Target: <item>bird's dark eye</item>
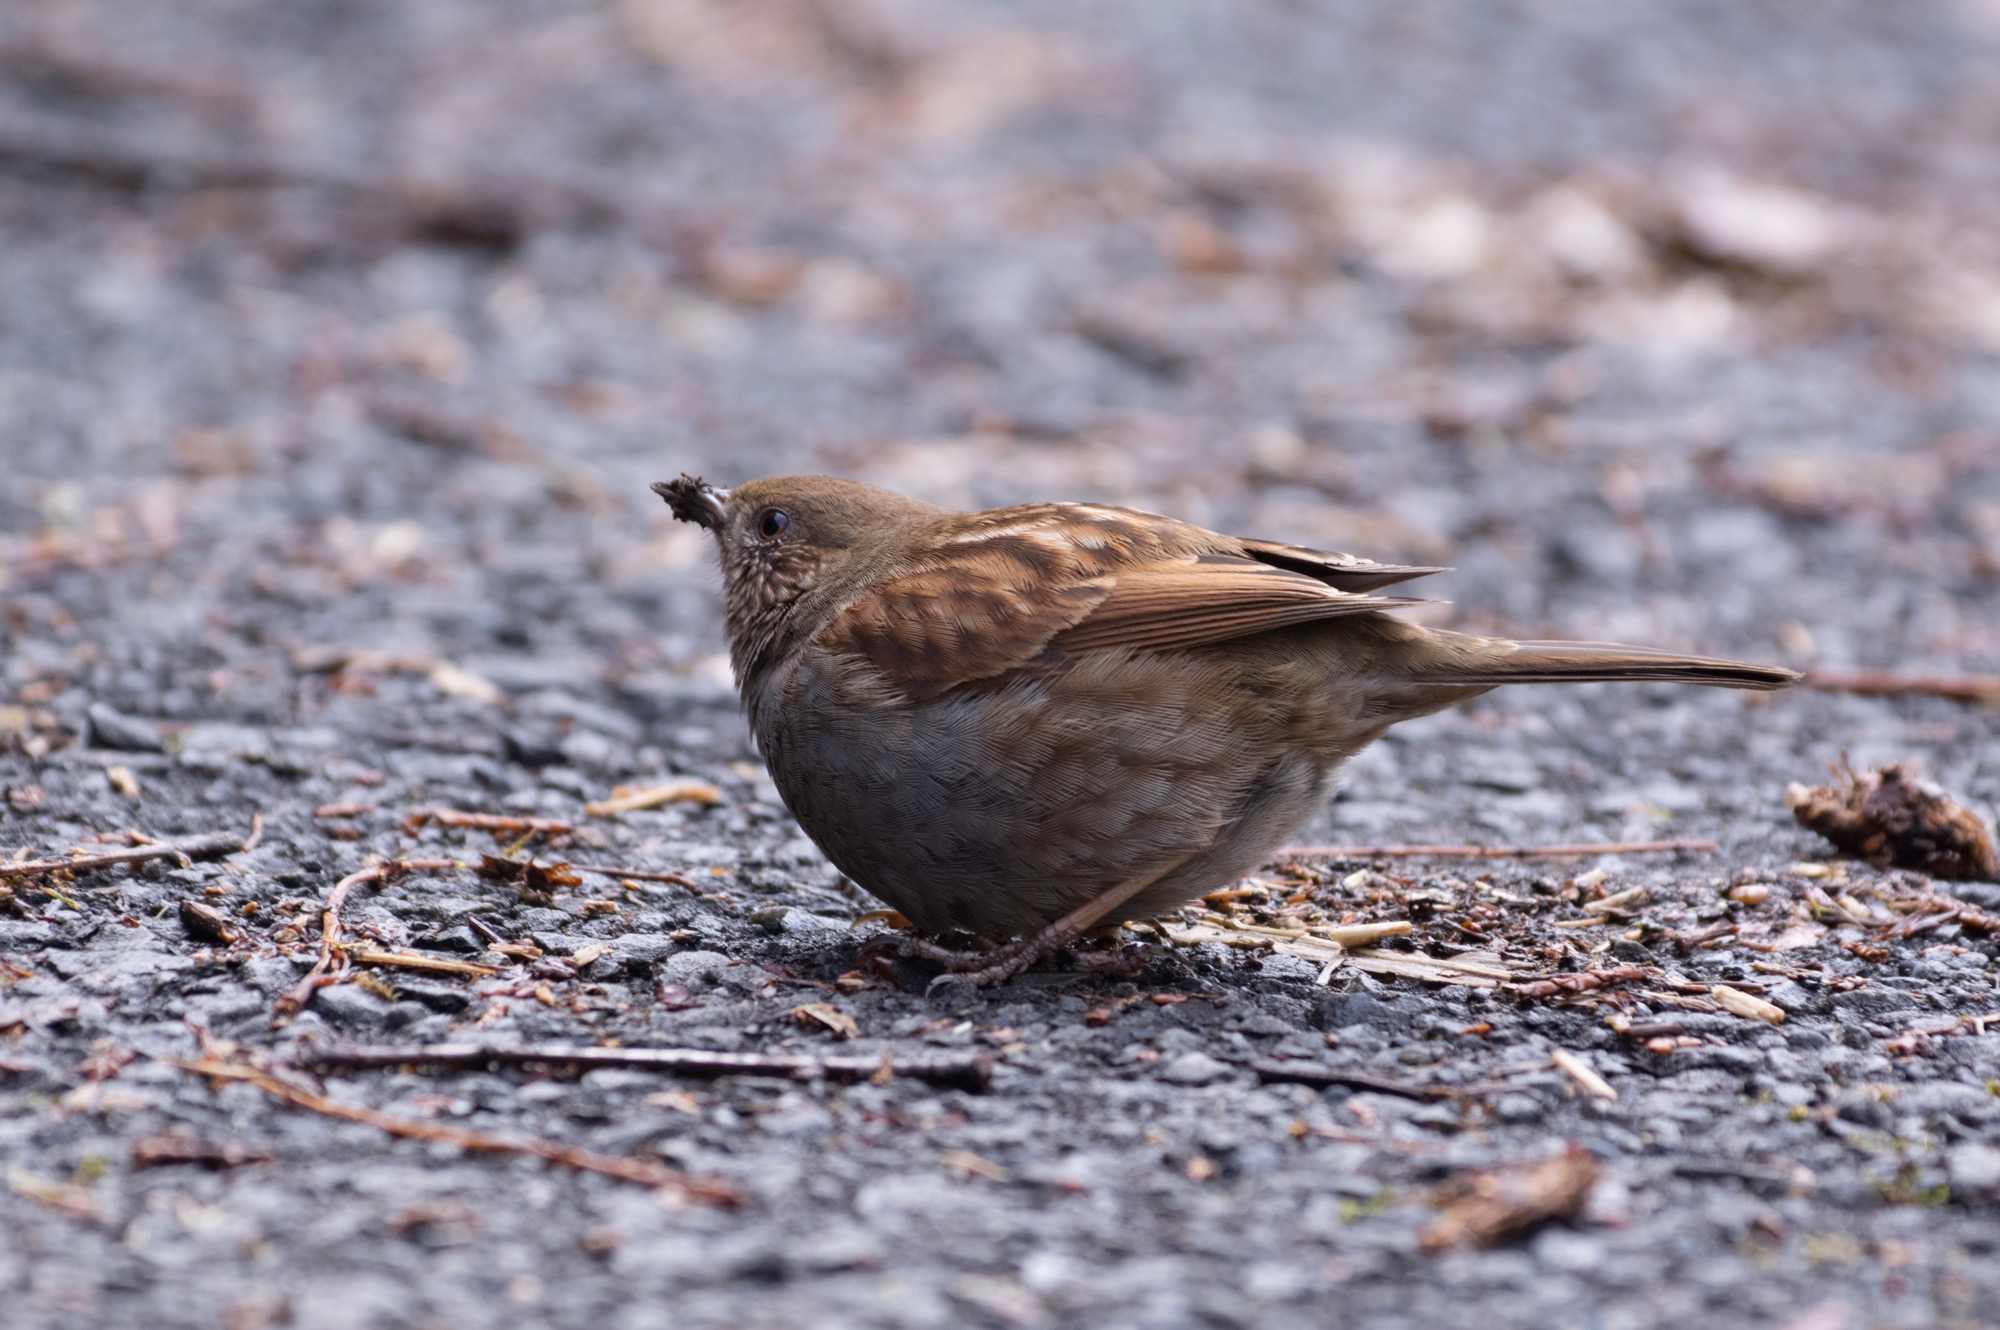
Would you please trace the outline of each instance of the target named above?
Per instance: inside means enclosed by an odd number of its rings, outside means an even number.
[[[760,537],[766,540],[774,539],[788,529],[792,520],[788,513],[779,508],[766,508],[758,515],[757,524]]]

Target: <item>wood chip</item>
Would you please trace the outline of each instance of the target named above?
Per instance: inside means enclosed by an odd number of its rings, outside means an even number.
[[[1557,1049],[1551,1055],[1551,1064],[1571,1077],[1587,1095],[1605,1101],[1616,1101],[1619,1097],[1617,1091],[1598,1073],[1574,1053],[1564,1049]]]
[[[611,798],[586,804],[585,811],[592,817],[612,817],[631,812],[657,808],[670,803],[685,802],[713,805],[722,802],[721,790],[706,782],[690,778],[680,778],[660,784],[644,787],[615,787]]]
[[[1338,962],[1346,956],[1347,948],[1340,943],[1315,936],[1305,936],[1273,942],[1272,948],[1274,952],[1318,963]]]
[[[192,900],[182,900],[179,905],[179,920],[190,936],[213,945],[227,946],[239,940],[240,934],[231,924],[227,917],[215,909]]]
[[[1645,902],[1648,894],[1648,889],[1642,886],[1623,891],[1582,905],[1585,914],[1604,916],[1620,913]]]
[[[1318,928],[1310,935],[1331,941],[1343,947],[1359,947],[1368,946],[1386,937],[1404,935],[1413,932],[1413,924],[1406,920]]]
[[[1787,1016],[1783,1009],[1763,999],[1729,986],[1718,984],[1710,987],[1709,996],[1725,1010],[1737,1016],[1764,1021],[1774,1024],[1783,1023]]]
[[[451,662],[439,662],[429,671],[428,681],[443,694],[495,707],[505,700],[505,695],[499,687],[483,677]]]

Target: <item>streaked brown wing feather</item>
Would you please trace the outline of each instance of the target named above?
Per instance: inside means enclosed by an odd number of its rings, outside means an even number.
[[[1419,603],[1415,600],[1363,596],[1337,590],[1319,581],[1248,559],[1208,554],[1203,557],[1122,568],[1109,595],[1081,622],[1056,634],[1050,645],[1067,654],[1117,648],[1156,650],[1198,646],[1310,622]]]
[[[1054,666],[1065,656],[1110,649],[1157,650],[1196,646],[1320,620],[1421,602],[1356,595],[1334,580],[1388,582],[1431,570],[1398,568],[1279,546],[1235,552],[1236,542],[1200,530],[1113,509],[1071,505],[1035,505],[978,514],[948,547],[951,561],[894,578],[840,612],[817,640],[822,648],[862,658],[888,678],[917,693],[936,694],[1035,664]],[[1305,572],[1291,566],[1309,555],[1321,561]]]
[[[1358,556],[1275,542],[1238,538],[1238,542],[1250,557],[1268,565],[1315,579],[1342,591],[1364,593],[1420,577],[1452,571],[1444,567],[1408,566],[1381,563]]]
[[[1028,583],[1019,564],[988,551],[949,566],[898,578],[844,609],[818,639],[828,650],[861,656],[890,678],[905,685],[945,685],[988,678],[1032,661],[1058,632],[1084,619],[1110,592],[1113,579],[1109,575]]]

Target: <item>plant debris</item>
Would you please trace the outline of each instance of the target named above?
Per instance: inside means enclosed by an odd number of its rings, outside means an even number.
[[[976,1091],[987,1089],[992,1076],[992,1060],[985,1054],[956,1055],[821,1057],[781,1054],[750,1054],[679,1048],[607,1048],[573,1045],[486,1046],[475,1044],[335,1047],[308,1050],[301,1055],[303,1064],[314,1069],[375,1068],[428,1065],[458,1067],[517,1066],[617,1067],[707,1078],[740,1075],[784,1076],[808,1080],[855,1081],[908,1077],[940,1085]]]
[[[296,1085],[258,1066],[207,1055],[177,1063],[185,1070],[219,1081],[242,1081],[299,1108],[375,1127],[397,1137],[449,1144],[474,1153],[509,1153],[533,1156],[567,1167],[671,1192],[682,1199],[726,1206],[741,1204],[741,1193],[726,1183],[693,1176],[652,1161],[619,1157],[539,1139],[504,1137],[425,1122],[402,1119],[364,1107],[339,1102]]]
[[[1432,1253],[1461,1246],[1489,1247],[1519,1237],[1545,1222],[1573,1220],[1580,1214],[1603,1169],[1597,1157],[1582,1147],[1570,1142],[1562,1153],[1534,1163],[1472,1173],[1460,1180],[1443,1201],[1438,1216],[1418,1234],[1419,1249]]]
[[[163,1134],[143,1138],[132,1143],[131,1156],[134,1167],[139,1169],[189,1165],[214,1169],[234,1168],[271,1161],[274,1157],[269,1151],[234,1143],[215,1143],[185,1134]]]
[[[1786,790],[1787,803],[1799,824],[1827,838],[1837,849],[1880,867],[1911,868],[1945,880],[1994,880],[2000,877],[2000,865],[1989,824],[1930,782],[1922,780],[1902,764],[1893,764],[1858,774],[1844,761],[1835,769],[1836,783],[1812,788],[1796,782]]]
[[[553,900],[560,890],[581,885],[581,877],[565,863],[542,865],[530,859],[515,859],[482,853],[475,871],[482,880],[512,887],[526,899],[536,904],[546,904]]]
[[[723,798],[720,790],[710,783],[692,778],[680,778],[675,780],[648,786],[619,786],[614,789],[610,798],[585,804],[585,812],[593,817],[608,818],[631,812],[652,809],[678,802],[688,802],[706,805],[719,804]]]
[[[0,862],[0,878],[58,873],[73,875],[108,867],[135,865],[162,859],[176,859],[185,863],[222,858],[243,851],[247,838],[227,833],[214,833],[168,842],[152,842],[133,849],[100,854],[79,853],[67,860],[44,859],[10,863]]]

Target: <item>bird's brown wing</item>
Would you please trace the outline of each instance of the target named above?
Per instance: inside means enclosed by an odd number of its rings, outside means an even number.
[[[1317,550],[1301,546],[1238,537],[1237,542],[1249,557],[1263,563],[1318,580],[1342,591],[1364,593],[1420,577],[1452,571],[1446,567],[1412,566],[1386,564],[1349,554]]]
[[[966,558],[941,568],[917,572],[888,582],[845,608],[819,636],[818,645],[835,653],[860,656],[893,681],[925,691],[940,691],[958,683],[990,678],[1023,665],[1042,654],[1055,634],[1083,619],[1109,596],[1114,580],[1108,575],[1029,580],[1010,561]]]
[[[1306,623],[1422,602],[1415,600],[1367,596],[1339,590],[1320,581],[1251,559],[1224,554],[1208,554],[1192,558],[1144,564],[1120,569],[1110,593],[1083,619],[1053,636],[1050,644],[1067,655],[1106,649],[1162,650],[1198,646]]]
[[[1006,529],[976,529],[954,545],[946,561],[891,580],[842,610],[817,639],[822,648],[862,658],[903,687],[933,694],[1033,665],[1053,667],[1066,657],[1115,648],[1152,651],[1197,646],[1294,625],[1418,602],[1353,594],[1310,576],[1236,553],[1186,552],[1165,556],[1156,539],[1122,539],[1118,524],[1099,514],[1088,520],[1028,520],[1018,511]]]

